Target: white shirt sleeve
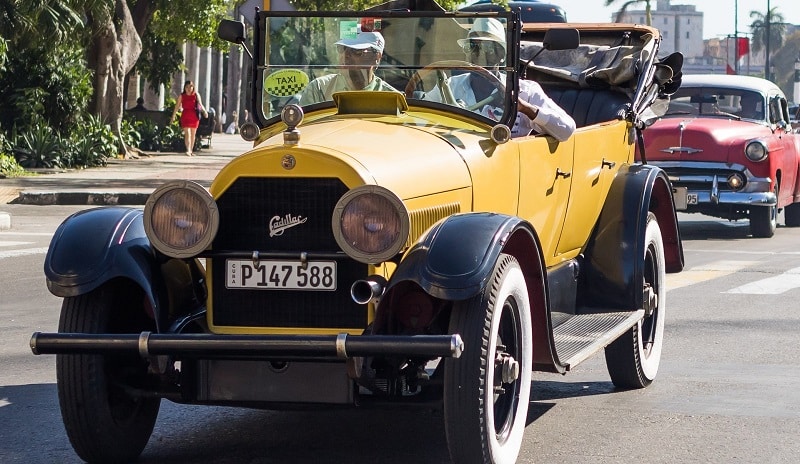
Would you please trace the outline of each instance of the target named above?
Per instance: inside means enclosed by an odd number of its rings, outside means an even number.
[[[551,135],[560,141],[566,141],[574,133],[576,126],[575,121],[571,116],[549,97],[545,93],[541,86],[536,81],[520,80],[520,92],[519,99],[524,100],[539,108],[538,116],[532,120],[522,113],[518,113],[516,122],[512,131],[512,136],[525,136],[532,130]]]

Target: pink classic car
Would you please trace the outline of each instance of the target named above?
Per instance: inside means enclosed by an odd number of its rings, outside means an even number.
[[[643,161],[661,167],[668,175],[672,183],[676,209],[683,212],[698,213],[730,220],[749,219],[753,237],[771,237],[775,232],[779,210],[783,209],[786,227],[800,227],[800,135],[795,133],[790,123],[787,100],[780,88],[770,81],[754,77],[722,75],[684,75],[680,89],[673,95],[666,114],[643,132],[645,150],[636,154]]]

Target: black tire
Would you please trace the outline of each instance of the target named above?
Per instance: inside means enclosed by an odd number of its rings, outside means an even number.
[[[800,227],[800,203],[793,203],[784,207],[784,219],[786,227]]]
[[[758,238],[769,238],[773,236],[777,227],[777,206],[755,206],[750,209],[750,231],[753,237]],[[774,191],[777,198],[778,193],[777,186]]]
[[[465,343],[465,349],[460,358],[445,360],[444,383],[444,415],[448,447],[454,463],[515,463],[520,449],[527,418],[532,374],[532,328],[529,299],[524,277],[516,258],[501,254],[485,293],[454,304],[450,321],[450,333],[460,333]],[[516,375],[503,376],[503,368],[512,373],[515,361],[518,369]],[[501,394],[495,388],[503,388]]]
[[[652,300],[654,308],[651,314],[646,316],[619,338],[606,347],[605,354],[608,371],[614,385],[621,388],[644,388],[652,383],[658,371],[663,344],[666,306],[665,265],[664,250],[661,231],[654,213],[649,213],[646,228],[643,272],[645,300]]]
[[[160,398],[133,397],[120,387],[142,380],[147,371],[147,365],[138,356],[58,355],[56,364],[58,393],[62,417],[70,442],[80,458],[91,463],[115,462],[131,462],[141,454],[151,435],[160,408]],[[125,285],[117,283],[105,285],[87,294],[63,299],[59,332],[96,333],[130,333],[141,330],[148,330],[142,315],[142,294]]]

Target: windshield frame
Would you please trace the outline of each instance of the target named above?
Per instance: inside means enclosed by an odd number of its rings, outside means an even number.
[[[287,68],[288,64],[278,65],[268,62],[267,43],[267,28],[270,24],[307,18],[318,18],[323,21],[376,19],[394,21],[427,21],[432,27],[440,21],[457,21],[463,23],[486,17],[494,18],[504,23],[506,36],[506,55],[505,62],[499,69],[505,76],[505,94],[502,98],[502,115],[498,118],[490,118],[477,112],[443,103],[412,98],[407,98],[409,105],[453,112],[469,117],[490,125],[503,124],[511,126],[516,115],[518,89],[519,37],[521,25],[515,12],[485,13],[382,11],[305,12],[291,11],[260,11],[256,17],[257,25],[254,31],[254,64],[252,68],[250,91],[251,119],[261,128],[280,122],[280,109],[288,103],[297,103],[289,98],[268,104],[266,112],[262,105],[269,96],[265,89],[265,79],[282,67]],[[412,74],[412,70],[421,69],[426,63],[419,62],[415,63],[386,64],[391,53],[384,53],[378,69],[385,74],[392,71]],[[327,100],[303,107],[304,111],[328,110],[335,107],[335,101]],[[398,40],[398,29],[386,39],[386,51],[393,50],[389,40]],[[419,41],[419,35],[405,40]],[[325,41],[325,47],[333,46],[329,41]],[[344,68],[340,64],[336,68]],[[404,89],[398,89],[402,94]]]

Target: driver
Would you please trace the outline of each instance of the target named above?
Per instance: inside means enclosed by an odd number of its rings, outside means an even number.
[[[550,98],[545,93],[541,86],[536,82],[528,80],[519,80],[518,114],[512,132],[513,137],[529,135],[531,131],[548,134],[560,141],[566,141],[574,132],[576,125],[572,117]],[[498,70],[507,57],[506,50],[505,29],[496,18],[478,18],[474,22],[466,39],[459,39],[458,44],[463,48],[469,62],[485,68],[497,76],[500,82],[505,82],[505,74]],[[486,79],[469,72],[450,77],[450,87],[457,102],[465,107],[471,107],[498,90],[497,86]],[[488,105],[475,109],[482,114],[496,120],[502,115],[502,110]],[[425,100],[441,101],[441,92],[437,87],[425,94]]]
[[[764,115],[761,109],[763,105],[763,101],[759,93],[752,92],[748,92],[741,95],[740,102],[741,109],[738,115],[743,118],[764,120]]]
[[[343,38],[335,43],[342,68],[340,72],[319,77],[311,81],[299,95],[298,100],[299,105],[307,105],[332,100],[332,95],[337,92],[351,90],[398,91],[373,73],[381,61],[385,43],[384,38],[380,32],[363,32],[359,29],[355,37],[351,38]]]

